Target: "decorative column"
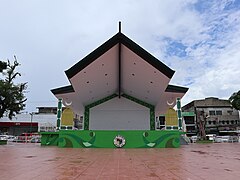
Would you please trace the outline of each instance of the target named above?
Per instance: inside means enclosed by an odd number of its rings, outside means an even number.
[[[178,122],[178,129],[181,130],[182,130],[182,119],[181,104],[181,98],[177,98],[176,102],[177,104],[177,108]]]
[[[84,125],[83,129],[85,130],[89,130],[89,121],[90,109],[90,105],[86,106],[85,105],[84,118]]]
[[[57,115],[57,130],[60,130],[60,123],[62,111],[62,99],[59,99],[58,102]]]

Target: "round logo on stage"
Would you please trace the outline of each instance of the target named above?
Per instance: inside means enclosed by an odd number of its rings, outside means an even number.
[[[124,137],[120,135],[117,135],[114,139],[114,145],[119,148],[123,147],[124,146],[126,142]]]

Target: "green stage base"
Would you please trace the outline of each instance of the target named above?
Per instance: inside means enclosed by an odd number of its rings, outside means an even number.
[[[120,136],[124,139],[125,143],[121,148],[176,148],[180,147],[180,135],[183,133],[176,130],[166,130],[162,131],[144,130],[117,130],[113,131],[109,130],[61,130],[58,132],[42,132],[41,145],[44,146],[55,146],[67,148],[117,148],[115,144],[114,145],[114,140],[116,136]]]

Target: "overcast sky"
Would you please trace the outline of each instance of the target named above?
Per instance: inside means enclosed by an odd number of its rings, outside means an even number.
[[[26,111],[31,112],[36,111],[37,106],[57,106],[57,101],[50,89],[70,84],[63,71],[65,71],[118,32],[118,21],[122,21],[122,32],[161,61],[176,71],[170,83],[190,88],[182,100],[183,105],[193,100],[209,97],[229,98],[232,93],[240,89],[240,0],[163,0],[159,1],[153,0],[121,0],[117,1],[107,0],[103,1],[55,0],[0,0],[0,60],[12,59],[15,54],[22,66],[17,70],[23,74],[17,81],[22,82],[28,82],[27,104]]]

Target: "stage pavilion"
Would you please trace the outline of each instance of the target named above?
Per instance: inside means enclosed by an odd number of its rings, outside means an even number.
[[[119,32],[77,63],[64,72],[71,83],[70,85],[50,90],[59,101],[58,105],[57,124],[57,132],[46,132],[42,133],[42,145],[53,145],[61,147],[88,148],[148,148],[171,147],[180,147],[180,135],[182,134],[181,99],[189,88],[168,84],[173,76],[175,71],[164,64],[126,36],[121,31],[121,26],[119,26]],[[62,113],[62,105],[66,107]],[[84,125],[79,128],[78,123]],[[176,111],[172,108],[176,105]]]

